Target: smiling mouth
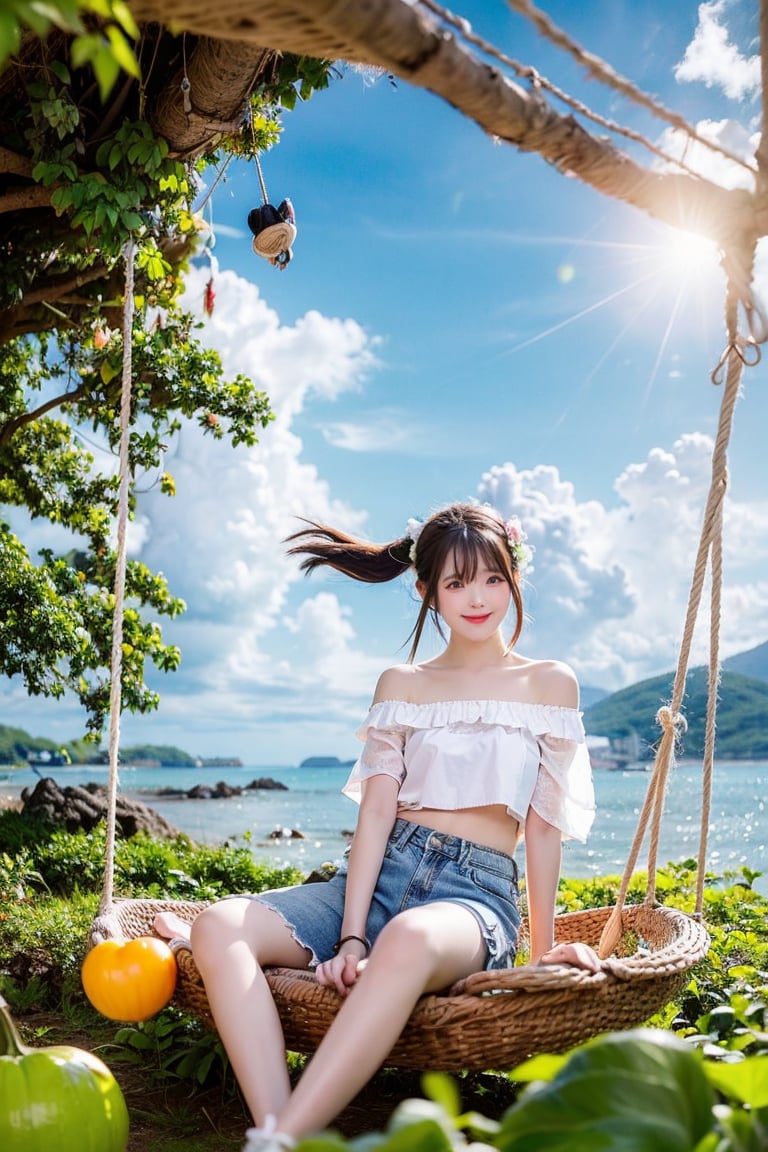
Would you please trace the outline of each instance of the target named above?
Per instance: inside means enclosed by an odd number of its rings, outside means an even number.
[[[486,621],[491,617],[491,613],[485,613],[487,614],[476,616],[465,616],[464,619],[471,623],[482,623]]]

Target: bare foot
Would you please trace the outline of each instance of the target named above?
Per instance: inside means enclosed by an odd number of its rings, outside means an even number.
[[[167,939],[183,939],[188,941],[190,938],[190,924],[171,912],[156,913],[153,924],[155,931],[161,936]]]

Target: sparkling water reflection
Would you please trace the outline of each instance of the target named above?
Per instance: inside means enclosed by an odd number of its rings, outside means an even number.
[[[254,856],[307,871],[323,862],[340,858],[356,819],[356,805],[340,793],[348,769],[260,766],[239,768],[191,769],[122,768],[121,791],[151,805],[181,830],[202,843],[241,842],[247,832]],[[721,763],[715,767],[708,847],[708,867],[719,873],[745,866],[768,874],[768,830],[765,811],[768,792],[768,763]],[[598,812],[588,844],[566,843],[563,855],[563,874],[578,878],[621,872],[632,843],[650,777],[649,773],[595,771]],[[699,846],[702,774],[698,765],[682,764],[672,773],[667,793],[659,856],[660,864],[696,856]],[[270,777],[286,785],[287,791],[258,790],[227,799],[176,799],[158,795],[160,789],[186,790],[200,783],[215,785],[219,779],[241,787],[260,777]],[[49,772],[62,785],[106,780],[105,768],[56,768]],[[34,786],[38,777],[26,769],[14,772],[9,781],[0,782],[0,791],[19,793],[23,786]],[[269,838],[276,829],[298,830],[304,839]],[[768,895],[768,875],[763,876],[754,886]],[[639,866],[644,867],[647,856],[647,839],[640,852]]]

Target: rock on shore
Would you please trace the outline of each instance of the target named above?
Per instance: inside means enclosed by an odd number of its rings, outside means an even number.
[[[223,781],[219,781],[214,787],[208,784],[197,784],[188,790],[169,787],[164,787],[157,790],[156,795],[165,799],[219,799],[240,796],[244,792],[260,790],[288,790],[287,785],[272,778],[264,777],[255,779],[245,786],[227,784]]]
[[[107,817],[107,791],[103,785],[92,783],[82,786],[60,787],[53,778],[46,777],[40,780],[32,792],[26,788],[21,793],[22,812],[64,827],[68,832],[89,831]],[[116,828],[119,836],[127,838],[141,831],[158,838],[173,838],[183,833],[153,809],[140,802],[118,795],[116,806]]]

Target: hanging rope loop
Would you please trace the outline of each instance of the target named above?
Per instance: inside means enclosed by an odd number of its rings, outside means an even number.
[[[742,225],[724,249],[721,259],[721,265],[726,273],[729,297],[733,302],[734,313],[731,320],[727,321],[728,343],[711,375],[712,383],[719,386],[724,382],[729,360],[733,357],[738,358],[744,367],[756,367],[761,361],[760,345],[768,341],[768,314],[754,291],[754,263],[758,238]],[[747,336],[743,335],[738,331],[738,307],[742,309],[746,323]]]
[[[735,339],[727,345],[710,377],[713,384],[720,387],[725,381],[728,363],[731,357],[734,356],[739,359],[744,367],[755,367],[760,363],[762,354],[758,343],[751,339],[745,339],[737,335]]]

